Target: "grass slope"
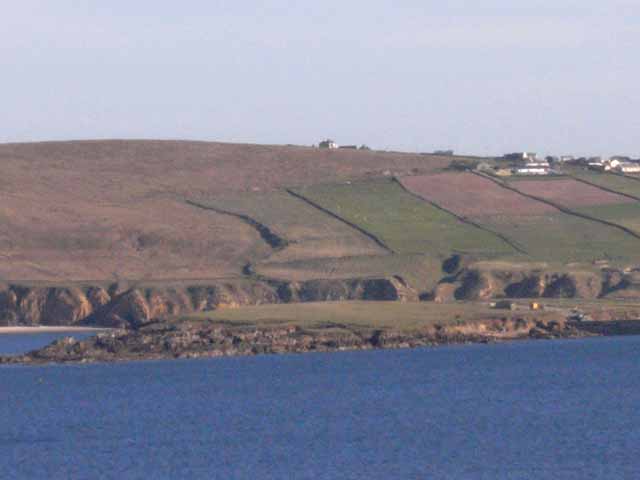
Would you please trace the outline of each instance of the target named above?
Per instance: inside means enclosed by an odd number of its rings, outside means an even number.
[[[511,247],[496,236],[458,220],[456,217],[412,196],[394,181],[382,179],[374,181],[319,185],[297,189],[298,193],[374,235],[391,248],[394,252],[407,254],[418,253],[446,256],[453,252],[460,252],[490,255],[507,255],[516,253]]]
[[[210,206],[227,211],[246,215],[266,226],[272,231],[288,241],[288,246],[270,256],[269,262],[282,262],[316,258],[331,258],[351,256],[369,256],[386,254],[387,253],[367,237],[345,224],[283,191],[266,193],[223,195],[200,201],[201,204]]]
[[[571,262],[592,262],[598,260],[608,260],[624,262],[637,259],[640,251],[640,241],[617,229],[574,216],[559,212],[555,214],[542,216],[510,217],[486,217],[476,219],[482,224],[505,235],[523,247],[534,260],[561,264]]]
[[[573,240],[565,236],[563,241],[574,251],[572,260],[582,261],[589,258],[589,251],[602,257],[621,261],[638,259],[640,251],[640,240],[629,234],[603,223],[599,224],[597,220],[624,227],[636,234],[640,234],[640,202],[615,193],[611,187],[614,183],[622,184],[617,178],[627,182],[632,180],[607,174],[599,174],[604,180],[598,179],[591,185],[572,178],[568,178],[552,182],[535,179],[509,184],[524,193],[548,200],[572,212],[595,219],[586,223],[575,217],[562,219],[559,223],[564,229],[572,228],[572,236],[578,235],[577,239]],[[549,231],[549,227],[545,227],[542,231]],[[598,181],[602,188],[595,186]],[[610,181],[610,187],[604,186]]]
[[[432,290],[444,274],[442,270],[442,259],[431,255],[415,254],[401,255],[368,256],[316,259],[288,262],[265,262],[256,266],[257,273],[268,277],[301,281],[320,278],[325,279],[345,279],[357,277],[381,277],[393,275],[399,275],[412,286],[421,290]]]
[[[268,253],[255,231],[239,220],[184,205],[183,198],[195,199],[230,193],[267,192],[284,186],[309,184],[379,175],[384,171],[402,172],[439,170],[451,162],[450,158],[425,155],[384,152],[344,150],[332,151],[306,147],[227,144],[208,142],[133,140],[102,140],[13,144],[0,144],[0,280],[26,280],[59,281],[84,280],[208,278],[240,274],[243,262],[260,259]],[[351,240],[335,240],[344,247]]]
[[[619,175],[608,173],[599,173],[581,169],[576,168],[568,170],[571,176],[601,187],[606,189],[640,198],[640,181]]]

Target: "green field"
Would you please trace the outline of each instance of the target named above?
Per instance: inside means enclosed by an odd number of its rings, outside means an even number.
[[[512,255],[516,251],[497,236],[460,221],[456,217],[410,195],[394,181],[388,179],[348,184],[319,185],[297,189],[299,194],[377,237],[395,252],[404,254],[423,253],[434,255],[447,256],[453,252],[470,253],[489,255]]]
[[[222,309],[186,317],[185,320],[206,318],[214,321],[228,323],[239,326],[275,326],[294,325],[310,329],[334,326],[339,328],[350,327],[360,329],[379,329],[412,330],[431,325],[453,323],[503,316],[503,312],[491,309],[487,305],[466,303],[438,304],[430,302],[414,303],[384,302],[332,302],[266,305],[233,309]]]
[[[599,173],[577,168],[569,170],[569,174],[574,177],[604,188],[636,197],[640,199],[640,181],[631,178],[609,173]]]
[[[575,185],[586,191],[600,192],[604,196],[599,199],[595,196],[589,202],[589,196],[578,198],[578,195],[552,198],[554,203],[574,212],[607,222],[622,226],[640,235],[640,201],[635,201],[627,197],[619,196],[611,197],[612,193],[620,193],[640,197],[640,182],[626,177],[607,173],[599,173],[581,169],[572,169],[572,177],[587,182],[590,186],[582,182],[575,182]],[[617,203],[611,203],[610,199],[605,200],[605,196],[618,199]],[[623,256],[634,253],[632,251],[622,252]],[[612,245],[610,248],[620,249],[620,247]],[[518,189],[517,182],[511,185]],[[535,181],[544,182],[536,177]],[[546,198],[542,192],[539,196]],[[591,237],[584,237],[590,241]]]
[[[606,173],[599,173],[576,169],[570,173],[574,177],[609,190],[628,195],[639,199],[639,201],[630,203],[615,205],[597,205],[575,209],[579,212],[585,214],[610,222],[623,226],[631,230],[640,235],[640,181],[618,175]]]
[[[640,240],[615,228],[575,216],[559,212],[555,214],[541,216],[503,217],[488,217],[477,220],[492,229],[501,233],[521,245],[533,259],[552,263],[583,262],[592,262],[598,260],[607,260],[623,262],[638,258],[640,253]]]
[[[367,255],[380,255],[388,253],[370,239],[353,228],[309,205],[284,191],[218,196],[208,199],[199,201],[200,204],[238,214],[246,215],[265,225],[275,233],[290,242],[287,248],[270,256],[270,261],[280,262],[322,257],[337,257]]]
[[[256,266],[256,272],[266,277],[298,281],[302,281],[319,278],[326,279],[344,279],[365,277],[382,277],[392,275],[399,275],[412,286],[421,290],[431,290],[443,276],[442,267],[442,259],[433,256],[420,254],[404,255],[366,256],[337,258],[315,259],[287,262],[266,262]]]
[[[623,226],[640,235],[640,203],[628,203],[630,204],[607,205],[601,205],[576,209],[575,210],[581,213],[619,225]]]

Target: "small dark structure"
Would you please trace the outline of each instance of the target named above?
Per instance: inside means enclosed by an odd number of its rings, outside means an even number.
[[[326,139],[318,143],[319,148],[330,149],[335,149],[339,148],[337,143],[331,139]]]

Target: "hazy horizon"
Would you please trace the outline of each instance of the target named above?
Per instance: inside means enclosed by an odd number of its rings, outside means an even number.
[[[413,151],[452,149],[461,153],[488,155],[521,150],[558,154],[595,155],[620,154],[640,156],[636,135],[640,122],[633,115],[640,105],[640,94],[634,84],[640,69],[632,49],[640,21],[640,3],[621,0],[607,2],[538,0],[519,6],[505,0],[489,0],[473,6],[461,0],[442,2],[410,0],[402,2],[377,1],[327,2],[305,6],[285,1],[260,2],[188,1],[88,2],[26,0],[5,7],[5,26],[0,33],[3,80],[0,96],[4,113],[0,122],[0,142],[117,138],[187,139],[226,142],[311,145],[328,136],[343,144],[367,144],[374,148]]]

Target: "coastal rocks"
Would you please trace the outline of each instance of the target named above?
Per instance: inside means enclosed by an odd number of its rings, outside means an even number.
[[[42,349],[20,356],[0,357],[0,363],[92,362],[154,359],[195,358],[263,354],[317,352],[389,348],[410,348],[458,343],[479,343],[534,338],[566,338],[590,335],[559,319],[507,317],[452,324],[436,324],[409,331],[357,328],[333,325],[325,327],[302,328],[298,326],[266,327],[218,324],[210,320],[161,321],[151,322],[136,329],[124,329],[107,332],[79,341],[69,338],[61,339]]]
[[[122,328],[131,327],[135,328],[147,322],[151,319],[151,310],[146,300],[138,290],[130,290],[113,298],[112,301],[106,304],[85,322],[92,324],[110,328]]]
[[[6,326],[15,325],[19,322],[17,309],[18,301],[15,291],[11,290],[6,290],[4,291],[0,291],[0,325]]]
[[[153,320],[223,308],[233,308],[250,305],[298,302],[357,300],[418,301],[418,294],[400,277],[335,280],[313,280],[300,282],[242,279],[190,285],[142,286],[115,284],[110,286],[44,287],[33,287],[17,285],[7,285],[0,289],[0,325],[72,325],[79,324],[115,328],[136,328]]]
[[[488,273],[478,270],[473,269],[463,272],[459,279],[459,287],[456,289],[454,294],[456,299],[461,300],[485,300],[491,298],[495,295],[495,283],[493,277]]]
[[[94,306],[100,304],[98,299],[90,300],[85,291],[80,288],[71,287],[67,288],[54,287],[50,288],[32,288],[14,285],[10,285],[0,292],[0,325],[8,326],[15,325],[71,325],[79,322],[92,313]]]
[[[45,325],[57,325],[60,318],[64,318],[71,324],[75,324],[90,315],[93,310],[93,306],[83,291],[78,288],[55,288],[48,291],[45,302],[40,313],[40,324]]]
[[[287,293],[285,298],[290,298],[302,302],[361,300],[392,301],[418,301],[418,293],[412,289],[399,277],[389,277],[391,278],[373,279],[333,280],[315,280],[292,283],[286,287]]]
[[[455,293],[457,289],[457,285],[450,283],[442,283],[437,285],[432,294],[425,297],[425,300],[431,300],[437,303],[445,303],[450,302],[455,300]]]
[[[444,302],[450,299],[452,290],[454,299],[469,301],[486,300],[496,298],[577,298],[590,299],[599,298],[606,289],[606,279],[601,273],[585,271],[567,272],[551,272],[520,270],[499,270],[472,268],[466,268],[453,277],[437,286],[432,293],[431,297],[436,301]]]

